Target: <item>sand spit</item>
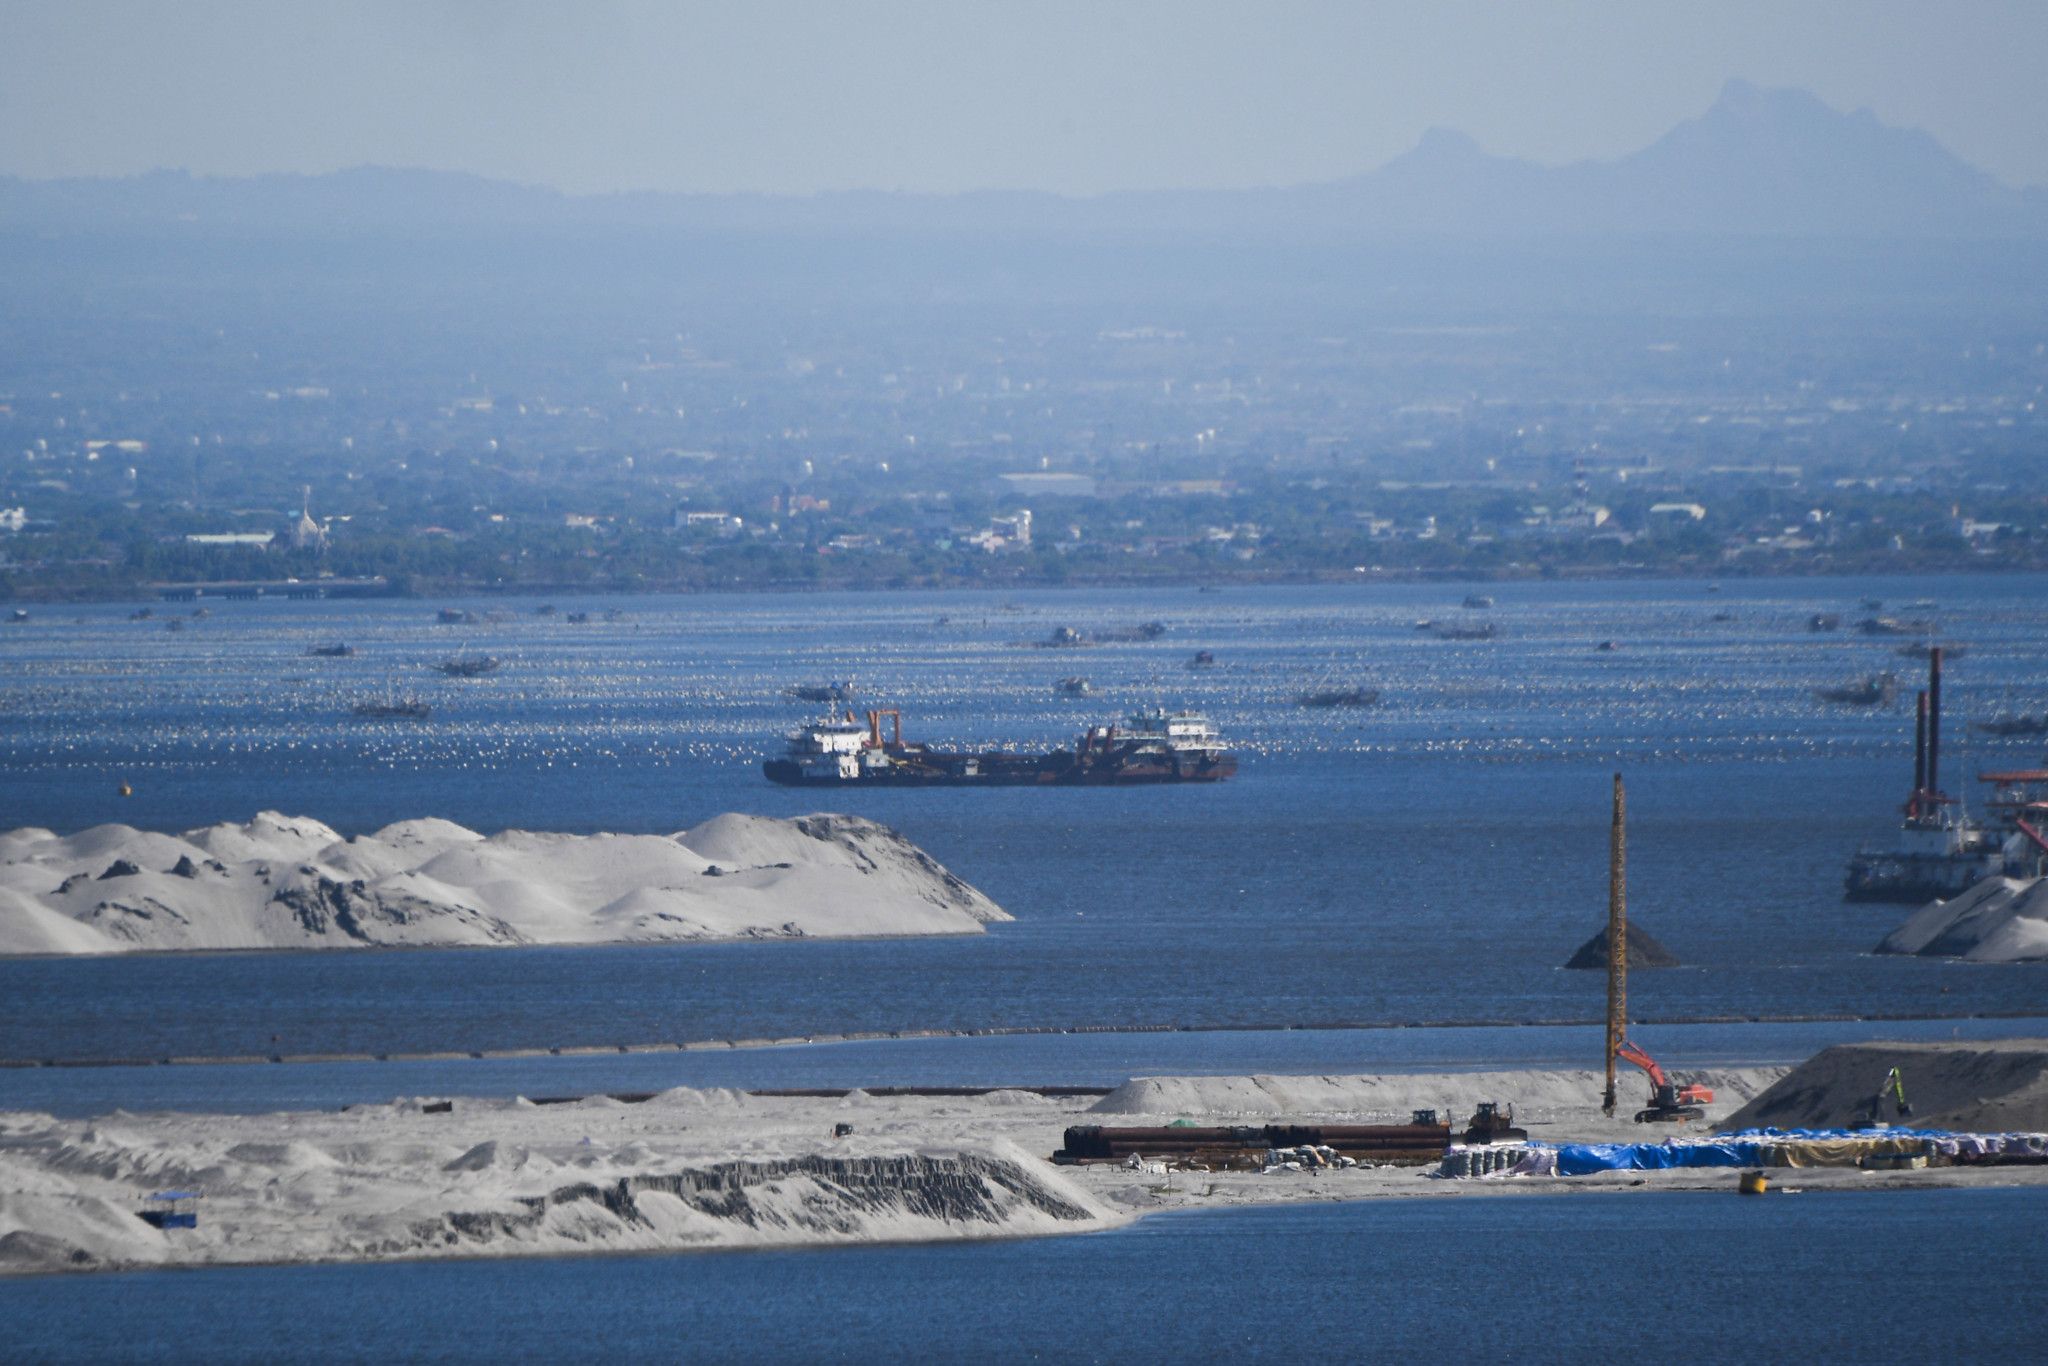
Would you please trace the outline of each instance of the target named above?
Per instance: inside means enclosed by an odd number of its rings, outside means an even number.
[[[444,820],[412,820],[347,840],[319,821],[264,812],[245,824],[224,823],[174,836],[107,824],[65,838],[35,827],[0,833],[0,954],[92,954],[140,951],[694,941],[748,938],[861,937],[976,933],[1009,916],[892,829],[858,817],[822,814],[787,820],[727,813],[673,836],[561,834],[512,830],[487,837]]]
[[[631,1105],[605,1096],[542,1106],[526,1100],[415,1099],[335,1111],[243,1116],[115,1113],[80,1122],[31,1113],[0,1113],[0,1274],[239,1263],[287,1263],[763,1247],[1032,1236],[1103,1229],[1155,1211],[1309,1201],[1681,1189],[1735,1190],[1731,1171],[1688,1167],[1474,1180],[1439,1180],[1438,1166],[1359,1166],[1342,1170],[1174,1171],[1112,1164],[1057,1168],[1049,1160],[1069,1125],[1222,1122],[1226,1116],[1360,1123],[1406,1121],[1414,1108],[1449,1108],[1460,1125],[1478,1100],[1510,1104],[1535,1145],[1703,1139],[1707,1124],[1637,1125],[1627,1117],[1637,1093],[1624,1089],[1622,1116],[1601,1116],[1599,1072],[1520,1072],[1136,1079],[1100,1102],[1013,1090],[970,1096],[777,1097],[677,1088]],[[1798,1068],[1735,1068],[1688,1074],[1722,1092],[1709,1117],[1743,1125],[1802,1091],[1855,1096],[1899,1058],[1933,1122],[1968,1119],[1985,1131],[2028,1127],[2044,1102],[2045,1042],[2021,1041],[1968,1047],[1870,1044],[1831,1049]],[[1800,1189],[2010,1185],[2048,1186],[2048,1164],[1913,1170],[1811,1169],[1797,1172]],[[137,1217],[145,1196],[168,1187],[198,1192],[198,1228],[158,1231]],[[1828,1106],[1805,1103],[1792,1117],[1828,1118]]]
[[[603,1097],[543,1106],[523,1100],[409,1100],[337,1111],[244,1116],[112,1114],[78,1122],[29,1113],[0,1114],[0,1271],[26,1272],[219,1263],[267,1263],[770,1246],[1036,1235],[1103,1228],[1159,1208],[1442,1193],[1448,1185],[1413,1167],[1327,1173],[1313,1182],[1238,1172],[1158,1175],[1112,1167],[1057,1168],[1048,1161],[1068,1125],[1127,1121],[1088,1109],[1092,1100],[1004,1090],[971,1097],[772,1097],[679,1088],[634,1105]],[[1161,1106],[1150,1122],[1235,1112],[1250,1094],[1356,1105],[1324,1114],[1366,1123],[1421,1107],[1457,1105],[1461,1122],[1476,1098],[1512,1103],[1535,1137],[1642,1137],[1642,1127],[1598,1115],[1598,1074],[1536,1072],[1335,1078],[1149,1078],[1117,1093]],[[139,1220],[143,1197],[166,1188],[200,1192],[198,1229],[158,1231]],[[1783,1070],[1771,1068],[1716,1073],[1731,1090],[1758,1093]]]
[[[1353,1123],[1407,1123],[1414,1109],[1434,1109],[1462,1124],[1481,1101],[1513,1105],[1517,1122],[1533,1130],[1563,1123],[1577,1130],[1614,1125],[1598,1112],[1605,1074],[1591,1069],[1333,1076],[1153,1077],[1131,1079],[1091,1107],[1104,1123],[1122,1123],[1129,1116],[1253,1119],[1301,1118],[1338,1119]],[[1702,1082],[1718,1093],[1707,1119],[1730,1113],[1777,1081],[1788,1070],[1780,1067],[1685,1069],[1682,1080]],[[1623,1133],[1633,1127],[1628,1117],[1647,1099],[1648,1083],[1639,1072],[1623,1071],[1618,1084]]]
[[[2048,1130],[2048,1040],[2007,1040],[1965,1044],[1878,1042],[1830,1047],[1796,1068],[1725,1121],[1721,1127],[1839,1127],[1867,1117],[1867,1107],[1894,1066],[1900,1070],[1915,1128],[1984,1132],[2036,1132]],[[1898,1123],[1898,1117],[1888,1101],[1877,1118]]]
[[[1989,877],[1948,901],[1935,900],[1917,912],[1878,945],[1876,952],[1962,959],[1970,962],[1997,963],[2048,960],[2048,878],[2022,879]]]

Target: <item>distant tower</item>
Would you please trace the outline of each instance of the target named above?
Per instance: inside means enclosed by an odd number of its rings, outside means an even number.
[[[291,534],[291,541],[294,549],[324,551],[327,545],[328,535],[327,529],[310,516],[310,486],[302,486],[302,513]]]

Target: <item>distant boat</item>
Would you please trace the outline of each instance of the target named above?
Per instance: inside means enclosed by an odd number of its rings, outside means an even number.
[[[1973,723],[1971,728],[1980,733],[2002,737],[2044,735],[2048,733],[2048,710],[2040,713],[2016,713],[2002,712],[1984,720]]]
[[[1088,679],[1080,676],[1070,676],[1058,680],[1055,686],[1057,691],[1068,696],[1085,697],[1092,693],[1093,689]]]
[[[15,624],[21,624],[29,621],[30,615],[27,609],[17,608],[12,611],[10,621]]]
[[[1300,706],[1311,708],[1356,708],[1376,705],[1381,697],[1377,689],[1365,687],[1338,688],[1334,687],[1310,691],[1297,698]]]
[[[783,695],[799,700],[823,703],[844,701],[853,697],[856,691],[855,686],[851,680],[839,680],[817,685],[792,685],[783,689]]]
[[[1807,619],[1807,629],[1811,632],[1830,632],[1839,629],[1842,620],[1838,613],[1815,613]]]
[[[1130,628],[1114,628],[1096,634],[1093,639],[1099,642],[1133,642],[1154,640],[1168,632],[1167,626],[1162,621],[1150,620]]]
[[[416,699],[395,699],[383,701],[365,701],[355,704],[351,710],[352,715],[360,718],[371,719],[401,718],[406,719],[426,719],[431,713],[431,705]]]
[[[1931,632],[1933,624],[1925,620],[1884,617],[1869,617],[1858,622],[1856,628],[1861,634],[1877,636],[1925,635]]]
[[[355,653],[354,647],[343,641],[309,647],[306,652],[308,656],[328,658],[343,658],[352,657]]]
[[[495,656],[482,655],[450,658],[434,665],[439,671],[450,677],[467,678],[480,677],[494,673],[502,667],[502,661]]]
[[[1492,596],[1480,594],[1469,594],[1462,601],[1462,606],[1471,609],[1491,609],[1495,604],[1495,600]]]
[[[475,614],[466,610],[451,608],[441,608],[437,614],[437,621],[442,624],[467,624],[476,621]]]
[[[1836,704],[1863,706],[1890,705],[1896,700],[1898,683],[1895,675],[1887,671],[1870,675],[1864,679],[1840,685],[1817,687],[1812,691],[1819,700]]]
[[[1190,669],[1197,669],[1210,667],[1215,664],[1215,658],[1212,651],[1204,649],[1197,651],[1187,664]]]

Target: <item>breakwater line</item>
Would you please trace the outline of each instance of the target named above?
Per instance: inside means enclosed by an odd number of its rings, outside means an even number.
[[[0,1069],[145,1067],[347,1063],[425,1063],[711,1052],[896,1041],[1069,1035],[1073,1036],[1434,1030],[1597,1028],[1603,1021],[1590,1017],[1508,1019],[1462,1017],[1404,1021],[1325,1021],[1209,1024],[1025,1025],[980,1028],[810,1033],[777,1037],[440,1051],[250,1053],[222,1055],[121,1056],[0,1058]],[[1980,1011],[1951,1013],[1897,1012],[1859,1013],[1634,1016],[1632,1024],[1654,1027],[1922,1023],[2043,1019],[2039,1011]]]

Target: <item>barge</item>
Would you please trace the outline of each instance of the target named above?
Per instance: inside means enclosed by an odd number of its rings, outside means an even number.
[[[793,786],[1059,786],[1126,785],[1218,782],[1235,775],[1237,762],[1206,715],[1155,707],[1085,731],[1071,748],[1036,753],[941,748],[903,741],[899,709],[876,709],[859,718],[850,710],[833,712],[788,734],[785,755],[763,763],[764,776],[779,784]],[[883,718],[891,720],[890,736],[883,737]]]

